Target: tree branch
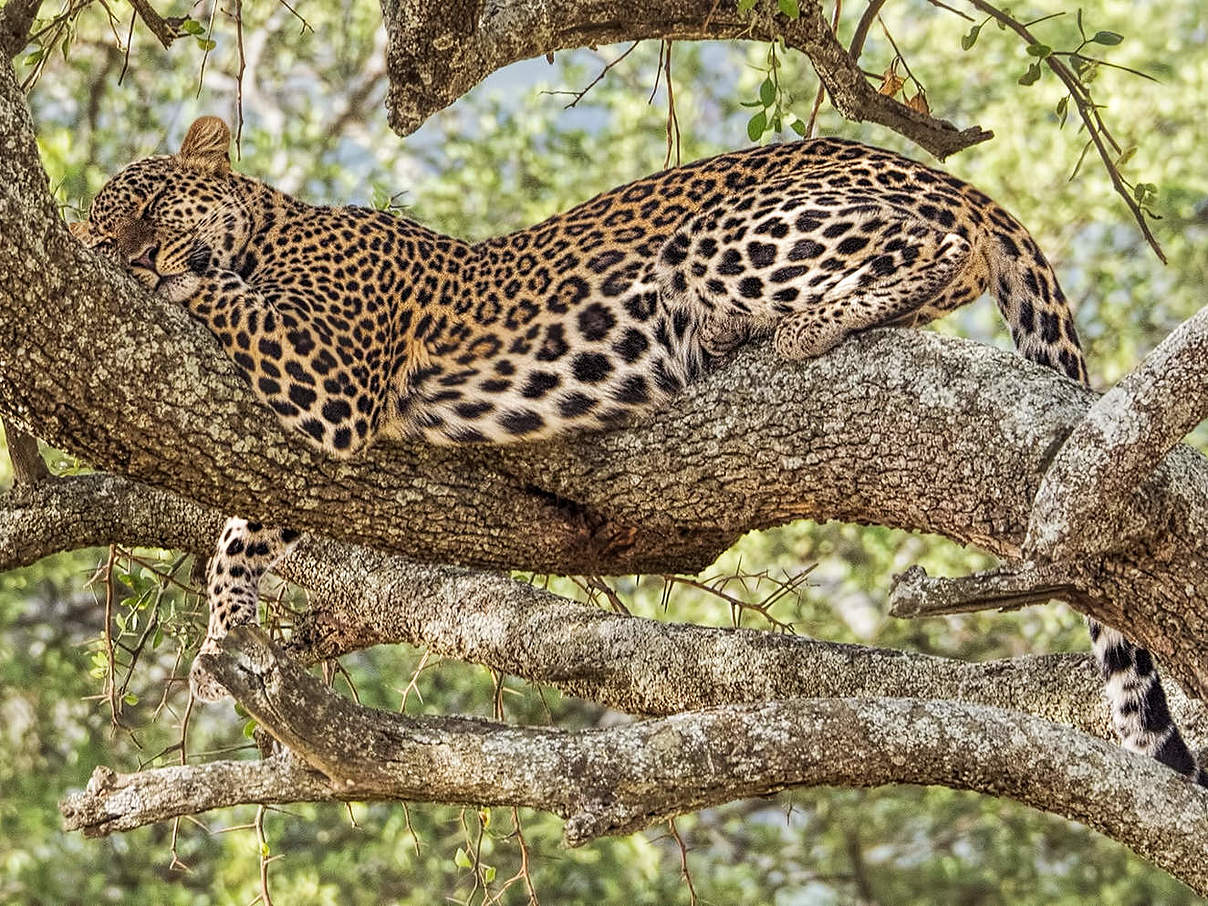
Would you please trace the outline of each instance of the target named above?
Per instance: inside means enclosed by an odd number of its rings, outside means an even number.
[[[1057,453],[1040,486],[1032,512],[1025,548],[1032,555],[1054,560],[1102,554],[1125,545],[1144,528],[1145,499],[1138,499],[1137,489],[1176,445],[1208,415],[1208,310],[1204,308],[1176,329],[1118,384],[1094,404]]]
[[[1114,739],[1102,702],[1098,672],[1086,655],[1055,655],[973,663],[752,630],[733,630],[664,622],[608,613],[497,574],[424,564],[328,540],[309,539],[281,566],[280,574],[309,590],[310,609],[296,619],[289,648],[304,665],[370,646],[403,642],[426,647],[441,655],[490,667],[627,713],[661,715],[725,704],[795,697],[928,697],[1021,711],[1107,739]],[[83,546],[152,545],[209,554],[222,516],[167,493],[112,476],[88,475],[62,479],[0,500],[0,570],[28,563],[53,551]],[[1171,708],[1190,739],[1208,740],[1208,709],[1170,688]]]
[[[125,777],[107,772],[95,775],[88,791],[67,798],[61,806],[68,828],[101,834],[236,801],[294,801],[298,798],[396,799],[536,807],[566,817],[566,842],[578,846],[601,835],[629,833],[677,814],[795,786],[874,786],[890,783],[938,784],[1001,795],[1087,823],[1120,841],[1201,892],[1208,891],[1208,794],[1154,763],[1142,762],[1114,747],[1037,719],[985,708],[916,699],[830,700],[801,699],[752,705],[736,705],[602,729],[568,732],[543,728],[518,728],[467,718],[419,718],[363,708],[340,697],[295,664],[258,631],[244,627],[227,637],[225,655],[207,657],[207,664],[258,722],[328,783],[274,758],[258,773],[230,765],[159,769]]]
[[[10,424],[5,426],[5,440],[11,464],[15,484],[30,485],[39,483],[51,477],[49,471],[39,451],[37,439],[14,425]]]
[[[26,46],[29,39],[31,28],[41,6],[42,0],[9,0],[0,11],[0,50],[4,55],[4,59],[8,60],[18,55]]]
[[[161,489],[183,488],[206,508],[304,529],[420,559],[562,573],[696,572],[745,532],[802,518],[845,520],[939,533],[1008,558],[1017,557],[1049,452],[1080,422],[1094,395],[1012,354],[924,333],[876,330],[848,341],[826,356],[795,367],[775,360],[769,351],[743,351],[729,369],[695,385],[670,408],[627,430],[503,448],[449,449],[419,444],[379,447],[357,461],[334,462],[285,432],[249,389],[203,327],[148,294],[70,238],[47,191],[23,97],[6,68],[0,73],[0,228],[7,240],[0,247],[0,413],[89,462]],[[1208,616],[1188,590],[1208,588],[1208,466],[1202,456],[1178,447],[1144,486],[1143,538],[1104,560],[1085,579],[1078,605],[1156,652],[1194,694],[1208,690]],[[62,331],[63,323],[91,341],[87,359]]]
[[[998,569],[958,578],[929,578],[921,567],[913,566],[895,579],[889,595],[890,613],[895,617],[908,618],[958,614],[991,609],[1011,610],[1034,604],[1042,604],[1054,599],[1069,600],[1077,595],[1079,584],[1073,576],[1082,572],[1076,566],[1069,564],[1040,567],[1029,565],[1010,569]]]
[[[492,72],[513,62],[572,48],[654,38],[672,40],[741,39],[769,41],[782,36],[786,45],[807,54],[838,111],[851,120],[876,122],[902,134],[941,159],[993,136],[976,126],[961,130],[945,121],[914,111],[896,100],[878,93],[836,38],[817,1],[801,2],[798,20],[775,14],[775,4],[762,4],[746,16],[738,13],[736,3],[717,3],[712,0],[654,0],[638,4],[623,0],[592,0],[575,4],[564,0],[493,0],[489,2],[430,0],[383,0],[382,9],[389,36],[387,63],[391,86],[387,101],[392,127],[402,136],[415,131],[431,114],[443,109]]]

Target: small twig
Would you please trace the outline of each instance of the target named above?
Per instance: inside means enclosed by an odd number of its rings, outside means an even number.
[[[621,62],[637,47],[640,42],[635,41],[615,59],[608,62],[590,83],[581,90],[576,92],[564,91],[547,91],[542,93],[553,95],[572,95],[573,99],[562,108],[569,109],[575,107],[590,91],[594,86],[604,79],[608,72]]]
[[[254,825],[258,847],[259,867],[259,894],[258,901],[267,906],[273,906],[268,883],[268,867],[271,862],[276,860],[279,856],[269,856],[269,847],[264,828],[264,816],[267,810],[266,806],[260,805],[257,809]]]
[[[680,873],[687,886],[690,900],[690,906],[696,906],[698,899],[688,862],[688,850],[677,828],[675,819],[671,818],[668,822],[669,833],[675,841],[679,849],[680,859]]]
[[[121,727],[117,702],[116,693],[114,641],[112,631],[113,610],[115,599],[113,572],[119,549],[114,545],[110,545],[106,564],[104,568],[105,596],[104,637],[107,653],[107,671],[105,689],[111,711],[111,722],[114,727]]]
[[[826,93],[825,86],[820,80],[806,125],[805,131],[802,137],[807,139],[814,137],[816,128],[818,114]],[[842,9],[842,0],[836,0],[831,22],[832,33],[836,33]],[[860,50],[853,38],[852,47],[852,56],[853,64],[857,61]],[[885,0],[871,0],[869,9],[879,8]],[[860,45],[864,39],[861,35]],[[867,10],[864,16],[868,16]],[[863,18],[860,24],[864,24]]]
[[[241,144],[242,128],[244,123],[243,100],[243,80],[246,67],[246,61],[243,38],[242,0],[234,0],[233,18],[235,23],[236,40],[238,59],[238,65],[236,73],[236,125],[234,141],[237,160],[241,156]]]
[[[664,60],[665,78],[666,83],[668,104],[666,126],[666,140],[667,146],[664,167],[668,167],[671,161],[674,136],[674,146],[675,160],[677,167],[681,162],[681,137],[675,105],[672,71],[672,52],[673,42],[665,39],[661,56]]]
[[[890,615],[901,618],[916,618],[991,610],[1011,610],[1034,604],[1043,604],[1055,598],[1067,600],[1079,592],[1067,564],[1040,566],[1025,565],[1015,569],[999,569],[956,578],[930,578],[920,566],[913,566],[895,578],[889,594]]]
[[[1130,193],[1113,159],[1112,148],[1118,153],[1119,147],[1082,82],[1056,54],[1050,54],[1043,61],[1066,87],[1076,106],[1115,190],[1125,202],[1146,241],[1163,264],[1168,263],[1165,253],[1151,231],[1140,206]],[[974,7],[1012,30],[1031,46],[1040,43],[1026,26],[984,0],[968,0]]]
[[[894,52],[896,60],[900,60],[907,75],[914,84],[917,92],[926,95],[923,85],[911,70],[904,56],[901,52],[883,20],[878,16],[877,20],[881,27],[885,36]]]

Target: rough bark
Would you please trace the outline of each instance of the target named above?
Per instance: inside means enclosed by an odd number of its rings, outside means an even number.
[[[309,592],[310,609],[295,619],[289,650],[305,665],[374,645],[410,642],[449,658],[480,664],[634,715],[663,715],[726,704],[796,697],[915,697],[950,700],[1028,713],[1106,739],[1114,738],[1102,703],[1099,674],[1087,655],[1044,655],[974,663],[777,633],[668,623],[606,612],[498,574],[423,563],[325,539],[311,538],[283,563],[278,572]],[[15,568],[59,550],[114,544],[159,546],[207,555],[223,521],[221,515],[173,495],[113,476],[87,475],[55,480],[11,493],[0,501],[0,570]],[[1171,688],[1172,709],[1191,740],[1208,740],[1208,709]]]
[[[797,699],[723,707],[607,728],[570,732],[546,728],[518,728],[468,718],[417,718],[360,707],[332,692],[286,656],[257,630],[244,628],[232,635],[225,656],[207,657],[207,663],[261,725],[315,773],[304,773],[293,763],[270,759],[257,771],[234,765],[163,768],[126,776],[100,771],[85,792],[67,798],[62,805],[69,828],[96,835],[235,802],[294,802],[300,789],[307,799],[410,800],[534,807],[564,816],[566,842],[576,846],[602,835],[632,832],[676,814],[800,785],[876,786],[891,783],[939,784],[1007,797],[1084,822],[1121,841],[1200,892],[1208,892],[1208,795],[1152,762],[1141,763],[1115,747],[1034,718],[993,709],[918,699]]]
[[[627,0],[457,0],[381,0],[389,39],[387,62],[391,86],[387,101],[391,125],[401,136],[415,131],[430,115],[452,103],[490,73],[513,62],[572,48],[651,38],[674,40],[734,39],[771,40],[782,36],[786,45],[807,54],[837,110],[849,119],[874,121],[906,136],[940,159],[994,136],[976,126],[961,130],[947,122],[916,111],[876,90],[835,36],[818,3],[806,0],[800,4],[800,17],[792,20],[776,12],[776,3],[761,3],[747,15],[739,14],[736,3],[707,0],[651,0],[636,4]]]
[[[1100,554],[1127,545],[1139,523],[1144,532],[1143,502],[1135,491],[1171,449],[1208,415],[1208,308],[1204,308],[1174,331],[1119,383],[1094,404],[1057,453],[1037,493],[1025,546],[1030,554],[1052,560]]]
[[[0,51],[7,60],[19,54],[27,45],[31,28],[41,6],[42,0],[9,0],[0,11]]]

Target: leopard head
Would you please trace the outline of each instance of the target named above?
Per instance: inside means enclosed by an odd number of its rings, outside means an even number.
[[[164,279],[190,271],[200,271],[211,265],[229,268],[248,239],[248,220],[242,196],[246,191],[232,172],[228,155],[231,136],[228,126],[218,117],[206,116],[192,123],[177,154],[144,158],[125,167],[104,186],[93,201],[87,222],[68,224],[72,232],[84,244],[111,257],[152,290]]]

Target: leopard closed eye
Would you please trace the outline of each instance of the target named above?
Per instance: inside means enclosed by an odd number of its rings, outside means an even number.
[[[1025,228],[985,194],[956,178],[887,151],[844,140],[825,138],[754,148],[675,167],[613,190],[527,229],[472,245],[412,221],[363,207],[312,206],[230,169],[230,129],[217,117],[195,121],[177,154],[140,159],[117,174],[96,196],[87,223],[72,225],[77,238],[113,256],[158,296],[183,305],[214,333],[258,395],[282,422],[331,455],[348,457],[380,437],[421,439],[436,444],[510,443],[617,425],[663,404],[742,342],[766,335],[789,361],[821,355],[853,332],[877,326],[926,324],[989,291],[995,295],[1021,354],[1085,383],[1086,369],[1068,305],[1049,264]],[[1172,720],[1150,656],[1115,631],[1091,620],[1092,644],[1104,674],[1115,725],[1125,746],[1206,782]],[[210,624],[203,652],[238,624],[255,621],[259,578],[296,543],[298,533],[232,518],[209,568]],[[190,678],[197,696],[211,701],[226,693],[196,666]]]

